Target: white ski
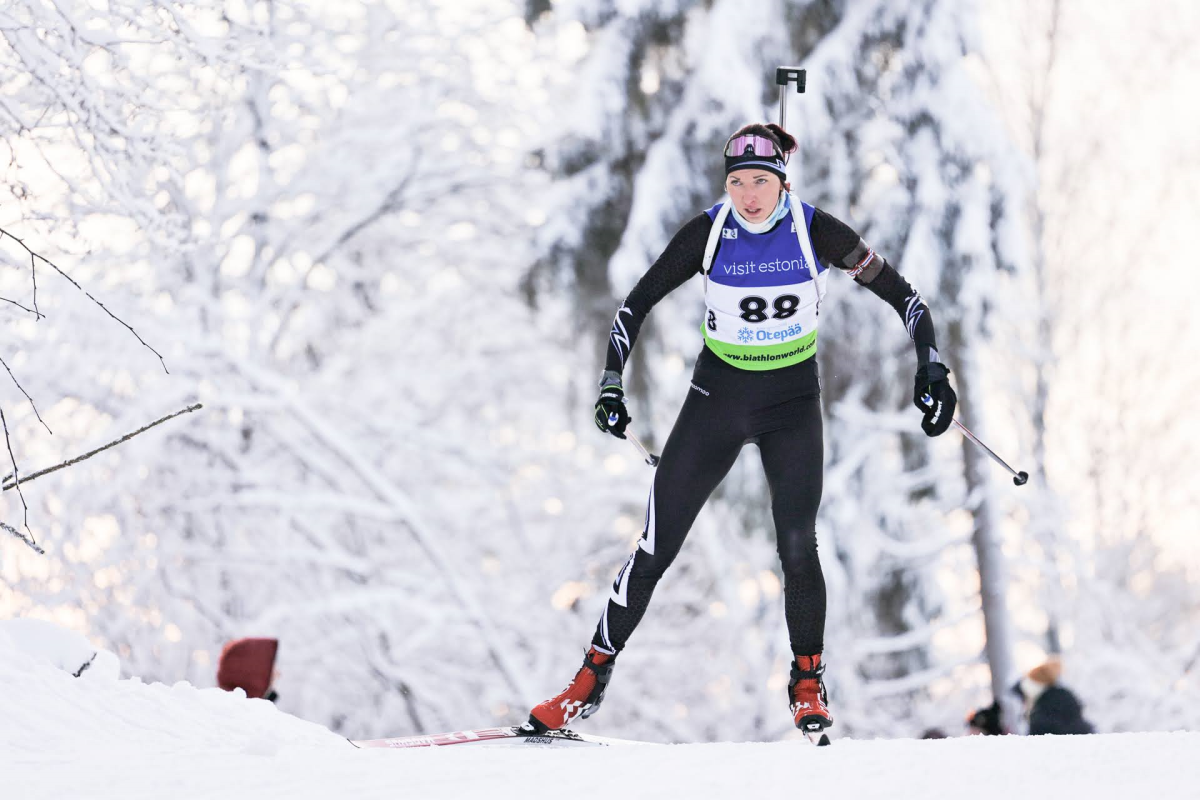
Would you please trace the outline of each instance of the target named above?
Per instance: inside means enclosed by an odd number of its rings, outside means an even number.
[[[617,746],[647,744],[642,742],[585,735],[568,730],[549,731],[539,734],[526,731],[516,726],[508,726],[404,737],[367,740],[351,740],[351,744],[361,748],[406,748],[457,745],[461,744],[523,746]]]

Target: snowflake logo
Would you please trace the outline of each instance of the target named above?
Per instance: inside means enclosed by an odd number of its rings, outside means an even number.
[[[738,339],[743,343],[749,343],[753,338],[754,334],[748,327],[744,327],[738,331]]]

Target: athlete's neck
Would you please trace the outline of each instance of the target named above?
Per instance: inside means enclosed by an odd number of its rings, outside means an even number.
[[[789,206],[786,192],[781,191],[773,212],[762,222],[754,223],[747,220],[739,213],[735,205],[731,205],[731,212],[738,224],[750,233],[763,233],[772,229],[777,222],[787,213]]]

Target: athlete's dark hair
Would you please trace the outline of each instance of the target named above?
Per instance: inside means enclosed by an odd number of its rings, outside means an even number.
[[[797,149],[797,140],[778,125],[774,123],[752,123],[743,126],[730,136],[729,141],[741,135],[749,134],[763,136],[773,141],[780,149],[781,154],[786,157]]]

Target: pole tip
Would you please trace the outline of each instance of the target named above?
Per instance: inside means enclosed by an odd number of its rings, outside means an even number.
[[[1015,485],[1020,486],[1024,485],[1028,479],[1028,473],[1024,471],[1020,471],[1017,476],[1013,479]]]

